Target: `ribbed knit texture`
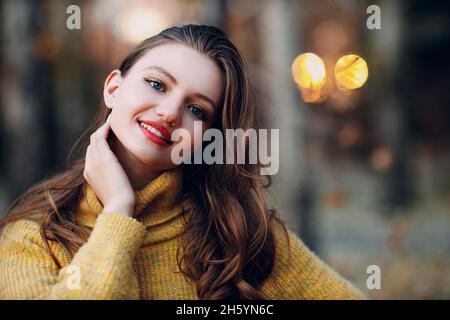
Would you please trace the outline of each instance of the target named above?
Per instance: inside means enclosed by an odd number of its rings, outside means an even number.
[[[180,169],[173,169],[165,172],[142,189],[136,192],[136,204],[134,218],[128,217],[112,212],[102,212],[103,208],[94,191],[89,185],[76,213],[77,222],[93,229],[88,240],[71,260],[60,244],[51,242],[51,247],[62,267],[58,269],[47,251],[39,233],[39,226],[35,222],[23,220],[10,224],[3,230],[0,240],[0,299],[197,299],[195,284],[180,272],[176,259],[176,255],[184,225],[184,221],[181,215],[181,200],[182,174]],[[259,289],[266,299],[360,299],[365,298],[362,293],[330,268],[305,246],[299,238],[290,231],[291,256],[288,260],[288,245],[281,226],[276,221],[272,225],[275,238],[276,250],[274,270]]]

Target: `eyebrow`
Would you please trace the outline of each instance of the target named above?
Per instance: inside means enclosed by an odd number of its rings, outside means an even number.
[[[144,70],[152,69],[157,71],[163,74],[169,78],[174,84],[178,84],[177,80],[166,70],[164,68],[157,66],[149,66],[150,67],[146,67]],[[200,93],[195,93],[194,96],[195,97],[199,98],[206,101],[207,102],[212,105],[213,109],[216,109],[216,103],[212,99],[207,96]]]

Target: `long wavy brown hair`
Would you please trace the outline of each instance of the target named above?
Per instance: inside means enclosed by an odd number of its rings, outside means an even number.
[[[273,269],[275,258],[275,242],[270,225],[271,219],[276,219],[282,224],[287,235],[286,229],[274,210],[267,208],[263,189],[270,185],[270,179],[263,181],[259,164],[215,164],[211,165],[183,165],[183,213],[187,223],[182,239],[183,255],[177,252],[177,259],[181,272],[195,281],[198,299],[265,299],[258,289]],[[60,264],[50,248],[49,241],[59,242],[72,257],[89,237],[90,230],[76,223],[74,216],[78,203],[85,194],[86,181],[83,176],[85,161],[85,151],[89,142],[86,136],[94,131],[105,122],[111,110],[103,106],[90,126],[77,141],[69,153],[66,170],[33,186],[12,203],[5,218],[0,221],[0,227],[17,220],[30,219],[40,223],[41,235],[54,262],[60,268]],[[215,127],[225,133],[226,129],[243,129],[256,128],[256,107],[255,98],[245,63],[239,51],[221,30],[212,26],[196,25],[186,25],[167,29],[156,35],[147,39],[131,50],[118,67],[124,77],[136,61],[154,47],[171,42],[181,43],[211,58],[220,68],[225,84],[221,111],[216,118]],[[248,156],[248,140],[243,144],[235,144],[235,154],[241,147]],[[111,131],[109,139],[116,138]]]

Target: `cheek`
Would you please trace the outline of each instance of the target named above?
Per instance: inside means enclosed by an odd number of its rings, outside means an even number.
[[[190,152],[194,152],[196,147],[201,146],[202,141],[202,137],[194,134],[194,131],[189,130],[189,136],[188,136],[180,142],[184,149],[188,149],[192,151]]]
[[[134,114],[138,112],[143,108],[155,101],[155,96],[144,84],[137,81],[133,81],[121,87],[117,97],[117,107],[119,107],[119,112],[124,115],[127,114]]]
[[[133,126],[138,123],[136,121],[139,114],[140,113],[151,105],[150,101],[152,100],[147,97],[140,97],[138,91],[135,95],[133,94],[129,96],[123,95],[117,98],[117,102],[115,106],[112,111],[113,116],[116,127],[126,128],[125,127]]]
[[[189,132],[189,138],[191,139],[186,139],[186,141],[182,141],[183,145],[186,146],[190,146],[192,151],[193,149],[194,151],[194,147],[198,147],[201,146],[203,139],[203,135],[205,131],[209,128],[203,121],[200,128],[197,121],[197,125],[193,124],[195,123],[189,115],[185,114],[182,115],[183,118],[182,123],[180,127]]]
[[[135,135],[138,130],[137,124],[134,120],[132,112],[130,107],[122,104],[117,104],[112,110],[110,120],[111,125],[111,129],[120,141],[125,144],[132,143],[135,138]]]
[[[120,127],[121,121],[120,122],[121,117],[120,112],[120,108],[118,107],[114,107],[111,112],[110,117],[110,124],[112,129],[115,129]]]

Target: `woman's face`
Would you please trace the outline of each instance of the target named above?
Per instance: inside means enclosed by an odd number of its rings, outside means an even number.
[[[136,62],[126,75],[122,76],[118,70],[113,71],[107,78],[105,84],[104,95],[106,106],[112,109],[110,120],[111,128],[123,147],[137,159],[155,169],[165,170],[175,167],[171,159],[172,148],[177,144],[190,145],[190,150],[194,152],[193,145],[201,145],[202,136],[194,136],[194,121],[202,121],[203,131],[212,127],[216,116],[221,113],[218,109],[222,94],[223,84],[222,76],[219,68],[212,59],[182,44],[168,43],[151,49]],[[174,130],[182,128],[190,132],[191,140],[170,143],[166,141]],[[142,121],[147,122],[147,128],[143,128]],[[161,134],[166,137],[160,139]]]

